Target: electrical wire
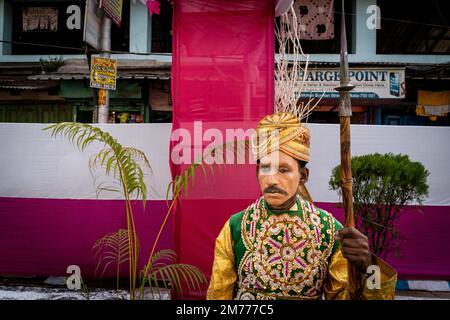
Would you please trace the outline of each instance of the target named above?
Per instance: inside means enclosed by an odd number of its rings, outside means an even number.
[[[37,43],[28,42],[10,41],[0,39],[0,42],[5,43],[21,45],[35,46],[48,47],[50,48],[61,49],[79,51],[82,53],[86,53],[86,48],[78,47],[70,47],[66,46]],[[449,25],[443,25],[417,22],[408,20],[402,20],[390,18],[380,17],[381,20],[417,25],[433,27],[438,28],[443,28],[450,29]],[[120,54],[141,55],[145,56],[156,55],[167,56],[172,54],[170,53],[149,53],[137,52],[119,51],[109,50],[111,51],[101,50],[94,50],[94,52],[101,53]],[[356,13],[344,13],[345,15],[352,16],[356,16]],[[341,11],[331,11],[335,14],[341,14]],[[439,7],[437,7],[438,11],[442,15],[442,13]],[[443,17],[444,22],[447,23]],[[435,1],[436,6],[437,5]]]
[[[443,28],[450,29],[449,25],[431,24],[433,23],[418,22],[410,20],[403,20],[391,18],[382,17],[381,15],[380,20],[384,20],[389,21],[402,23],[409,24],[424,26],[434,27],[439,28]],[[343,13],[347,16],[347,15],[352,16],[356,16],[356,13],[345,13],[347,12]],[[340,14],[343,12],[339,11],[331,11],[334,13]]]
[[[5,43],[21,45],[36,46],[53,48],[60,49],[72,50],[76,51],[80,51],[80,53],[84,53],[86,52],[86,48],[71,47],[67,46],[54,45],[38,43],[25,42],[13,41],[1,40],[0,38],[0,42]],[[120,51],[108,50],[110,51],[104,50],[95,50],[92,52],[99,53],[121,54],[142,55],[147,55],[145,56],[154,55],[168,56],[172,54],[173,53],[148,53],[136,52]]]

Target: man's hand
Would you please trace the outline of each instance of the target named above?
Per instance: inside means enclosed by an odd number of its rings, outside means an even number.
[[[369,249],[368,238],[363,234],[356,229],[352,228],[345,227],[337,232],[336,239],[341,242],[341,250],[344,256],[349,262],[354,263],[364,274],[366,271],[368,266],[372,264],[371,255]]]

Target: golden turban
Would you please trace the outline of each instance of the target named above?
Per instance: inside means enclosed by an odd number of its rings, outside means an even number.
[[[258,123],[253,141],[253,151],[257,160],[273,151],[278,150],[298,160],[302,161],[309,162],[310,158],[310,133],[309,129],[302,125],[297,117],[293,113],[281,112],[266,116]]]

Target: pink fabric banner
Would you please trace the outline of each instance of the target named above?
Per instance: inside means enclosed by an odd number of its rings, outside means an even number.
[[[212,143],[220,144],[235,138],[226,138],[226,129],[237,128],[245,130],[254,127],[258,120],[273,110],[274,54],[274,0],[227,1],[223,0],[179,0],[174,2],[172,85],[173,99],[173,131],[171,145],[171,168],[173,176],[181,173],[202,155],[202,150]],[[227,164],[226,166],[214,167],[213,173],[207,168],[208,173],[206,179],[200,169],[195,170],[195,181],[189,185],[188,192],[177,202],[175,217],[175,246],[181,262],[195,265],[208,275],[211,271],[214,243],[217,233],[230,215],[240,210],[259,194],[254,168],[250,165]],[[174,153],[176,158],[182,155],[186,161],[174,162]],[[180,142],[185,148],[181,153]],[[214,138],[208,134],[215,132]],[[216,138],[223,135],[223,140]]]
[[[173,133],[170,147],[172,176],[178,175],[188,169],[193,161],[202,159],[203,151],[212,143],[220,144],[235,139],[226,137],[226,128],[254,128],[257,121],[273,110],[274,30],[273,1],[254,1],[234,2],[222,0],[180,0],[174,2],[174,36],[172,78],[173,106]],[[209,278],[213,259],[214,242],[223,225],[231,215],[242,210],[260,196],[254,164],[213,165],[214,173],[206,167],[207,177],[203,177],[202,169],[195,168],[195,179],[189,183],[188,193],[177,199],[174,217],[174,228],[175,247],[181,262],[198,266]],[[450,258],[443,247],[449,240],[445,231],[450,222],[448,206],[435,207],[428,206],[423,215],[409,212],[402,217],[399,223],[401,237],[400,256],[389,256],[388,261],[398,270],[400,277],[446,279],[450,276],[448,266]],[[331,203],[317,204],[342,219],[341,211]],[[206,291],[187,294],[183,298],[204,298]],[[210,134],[212,129],[216,129],[215,134]]]

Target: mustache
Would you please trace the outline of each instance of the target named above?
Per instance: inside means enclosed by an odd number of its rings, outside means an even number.
[[[266,193],[279,193],[284,195],[288,195],[287,192],[275,186],[270,186],[266,188],[265,188],[263,192]]]

